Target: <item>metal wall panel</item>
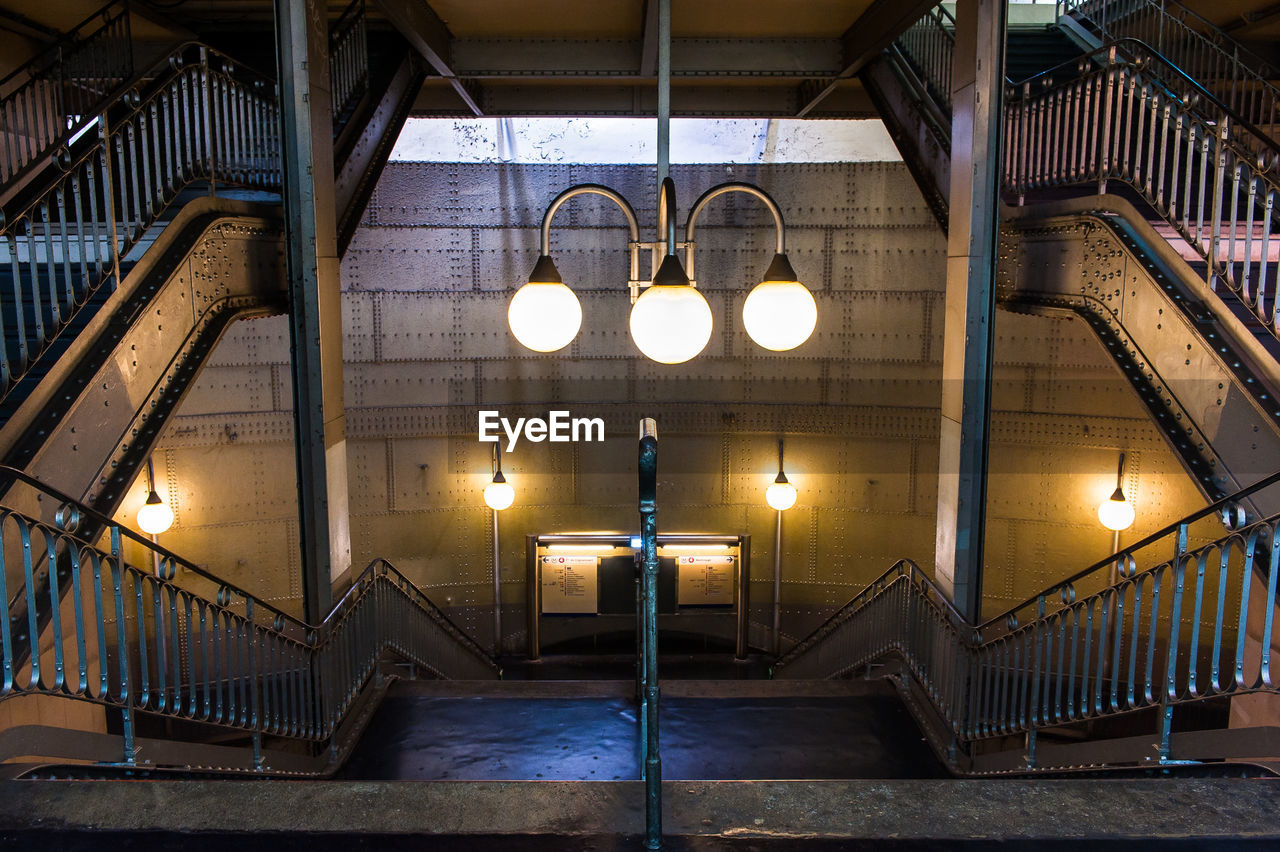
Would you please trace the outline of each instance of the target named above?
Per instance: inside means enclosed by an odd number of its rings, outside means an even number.
[[[752,180],[770,189],[784,209],[798,272],[815,291],[821,311],[816,337],[793,354],[768,354],[746,339],[738,312],[772,247],[772,225],[763,207],[748,199],[716,199],[700,220],[697,274],[712,302],[718,328],[706,353],[683,366],[658,365],[639,356],[627,333],[625,228],[611,203],[588,197],[566,206],[554,221],[553,254],[585,309],[581,337],[566,353],[543,355],[521,349],[506,331],[506,302],[534,265],[543,206],[562,188],[585,180],[613,185],[633,201],[649,240],[654,220],[653,168],[627,166],[391,164],[387,167],[343,264],[349,451],[354,565],[384,556],[488,637],[485,607],[492,605],[490,519],[480,495],[489,475],[491,445],[476,441],[477,411],[493,407],[509,418],[545,415],[552,408],[606,420],[606,442],[570,444],[521,442],[502,462],[518,501],[501,515],[500,547],[508,642],[522,625],[525,534],[635,528],[635,425],[641,416],[657,416],[661,438],[659,526],[665,532],[751,533],[753,617],[769,621],[774,517],[762,494],[776,472],[777,437],[786,436],[786,468],[800,491],[799,504],[784,517],[784,633],[798,637],[904,555],[931,568],[936,493],[944,240],[902,164],[674,167],[684,206],[705,188],[725,180]],[[1104,555],[1111,538],[1096,522],[1096,505],[1113,489],[1116,452],[1131,453],[1126,489],[1139,503],[1138,537],[1202,504],[1195,489],[1082,321],[1000,312],[997,317],[997,410],[993,413],[992,510],[987,588],[991,608],[1012,602]],[[236,583],[288,592],[292,580],[263,576],[263,564],[294,572],[290,542],[236,533],[249,526],[291,535],[293,469],[286,322],[279,318],[244,323],[229,333],[163,440],[180,502],[178,522],[162,543],[221,567]]]

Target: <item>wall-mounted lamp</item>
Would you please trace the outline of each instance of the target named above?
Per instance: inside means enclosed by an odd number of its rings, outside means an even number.
[[[493,462],[494,470],[491,481],[484,489],[483,496],[486,505],[495,511],[501,511],[510,507],[514,501],[514,489],[507,481],[501,470],[500,457],[495,444],[493,456]]]
[[[1125,453],[1120,453],[1117,474],[1117,487],[1110,497],[1098,506],[1098,519],[1104,527],[1117,533],[1130,527],[1134,522],[1136,515],[1135,509],[1126,499],[1122,489],[1125,457]]]
[[[793,484],[789,482],[783,469],[783,442],[779,439],[779,470],[774,482],[770,484],[766,490],[766,501],[770,507],[780,512],[788,509],[794,506],[797,500],[797,491]]]
[[[709,305],[693,278],[696,219],[708,202],[717,196],[732,192],[746,193],[763,201],[775,219],[777,251],[760,284],[753,288],[744,305],[743,318],[748,335],[760,346],[777,352],[796,348],[809,338],[816,326],[817,310],[812,294],[799,281],[786,255],[784,222],[778,204],[763,190],[749,183],[731,182],[712,187],[694,203],[685,226],[685,243],[676,243],[675,188],[670,178],[662,179],[658,197],[658,241],[640,242],[637,216],[628,201],[609,187],[585,183],[568,188],[551,201],[542,219],[540,254],[528,281],[511,300],[508,312],[509,329],[521,344],[535,351],[552,352],[571,343],[581,326],[582,312],[576,296],[564,283],[550,256],[550,227],[553,216],[564,203],[578,195],[595,194],[612,200],[624,213],[629,228],[631,313],[629,323],[632,339],[644,355],[660,363],[677,364],[690,360],[705,348],[713,330],[713,316]],[[640,280],[640,250],[651,251],[652,280]],[[675,251],[684,248],[685,261],[682,265]]]
[[[147,482],[148,492],[144,505],[139,511],[137,517],[138,527],[144,532],[150,535],[155,536],[165,532],[172,526],[175,518],[173,510],[160,498],[155,488],[154,469],[152,461],[149,457],[147,463]]]

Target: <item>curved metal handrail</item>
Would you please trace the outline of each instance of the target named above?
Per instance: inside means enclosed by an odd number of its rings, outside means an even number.
[[[25,604],[25,617],[11,624],[13,609],[0,622],[0,699],[26,694],[61,696],[118,708],[124,719],[125,763],[134,762],[132,712],[140,711],[252,733],[258,758],[263,734],[313,742],[330,740],[357,700],[386,651],[444,677],[496,677],[501,673],[491,657],[388,561],[377,558],[365,568],[320,624],[308,625],[251,593],[219,578],[18,470],[0,467],[0,478],[23,484],[57,505],[52,524],[0,507],[0,600],[10,600],[6,590],[21,584],[17,597]],[[125,543],[153,556],[157,570],[143,570],[126,562]],[[92,543],[106,530],[110,552]]]

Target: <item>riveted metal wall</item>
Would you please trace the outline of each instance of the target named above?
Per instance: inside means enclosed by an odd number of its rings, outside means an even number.
[[[525,534],[634,529],[636,525],[635,428],[641,416],[657,417],[661,436],[659,527],[662,532],[751,533],[754,620],[769,623],[775,518],[762,496],[776,472],[776,440],[786,438],[786,468],[801,497],[784,518],[783,633],[799,636],[901,556],[933,566],[944,239],[902,164],[853,164],[673,167],[682,205],[724,179],[753,181],[774,195],[786,215],[792,263],[818,299],[820,319],[814,338],[792,354],[765,353],[741,329],[740,307],[773,253],[772,225],[762,205],[732,196],[713,203],[700,222],[696,274],[714,310],[716,329],[706,353],[682,366],[661,366],[639,356],[627,333],[625,228],[618,210],[589,198],[573,202],[556,217],[552,248],[561,272],[583,303],[583,331],[565,354],[541,355],[521,349],[506,329],[506,303],[534,265],[541,212],[560,188],[586,181],[609,184],[630,198],[649,234],[655,218],[654,169],[635,166],[390,164],[343,262],[350,484],[355,565],[382,555],[426,588],[481,641],[490,640],[491,525],[480,493],[489,476],[490,446],[476,440],[477,411],[492,408],[512,419],[562,409],[607,423],[604,443],[520,443],[502,462],[518,498],[499,523],[507,646],[522,639]],[[1110,552],[1110,535],[1096,523],[1096,506],[1113,488],[1116,452],[1130,453],[1127,489],[1139,506],[1138,536],[1201,505],[1197,492],[1082,321],[999,313],[986,606],[997,609]],[[163,543],[286,605],[297,596],[287,326],[281,319],[242,322],[228,333],[163,440],[160,464],[179,518]]]

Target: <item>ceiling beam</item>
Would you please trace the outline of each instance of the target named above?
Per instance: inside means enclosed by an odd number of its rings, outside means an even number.
[[[796,115],[803,118],[813,111],[819,103],[833,93],[842,81],[855,76],[872,59],[877,56],[904,31],[936,4],[935,0],[875,0],[871,5],[842,36],[845,67],[819,91],[805,102]]]
[[[421,55],[440,77],[445,79],[475,116],[482,116],[483,112],[473,92],[476,84],[464,84],[452,70],[452,35],[444,23],[425,0],[376,0],[378,6],[417,52]]]
[[[652,73],[645,74],[644,52],[648,49],[641,39],[596,39],[526,38],[485,39],[453,39],[452,44],[452,71],[463,79],[482,78],[625,78],[639,82],[653,79]],[[743,38],[720,40],[698,39],[674,39],[672,45],[672,78],[766,78],[794,80],[831,77],[841,72],[843,65],[843,42],[835,38]]]
[[[484,86],[482,104],[486,115],[506,117],[521,116],[622,116],[651,117],[656,114],[656,93],[652,83],[637,85],[624,81],[603,81],[590,85],[560,81],[508,80]],[[798,106],[795,85],[756,85],[755,84],[673,86],[672,113],[679,116],[708,117],[780,118],[794,116]],[[812,117],[868,118],[878,114],[864,91],[854,81],[812,113]],[[413,114],[420,116],[458,114],[447,86],[437,78],[428,77],[414,105]]]

